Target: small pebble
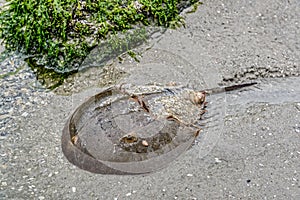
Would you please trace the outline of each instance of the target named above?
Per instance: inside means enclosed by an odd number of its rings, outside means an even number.
[[[300,103],[297,103],[296,106],[297,110],[300,111]]]
[[[25,112],[20,116],[25,117],[29,116],[28,115],[28,114],[29,113]]]
[[[143,140],[142,143],[143,146],[148,147],[149,145],[147,141],[145,140]]]
[[[126,196],[131,196],[132,193],[130,192],[131,193],[127,193]]]

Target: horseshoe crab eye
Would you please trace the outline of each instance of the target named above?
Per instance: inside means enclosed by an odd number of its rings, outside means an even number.
[[[136,139],[136,138],[130,136],[124,140],[126,140],[126,142],[131,143],[132,143],[137,140]]]
[[[121,138],[120,137],[120,142],[123,142],[128,144],[132,143],[137,142],[138,139],[135,135],[129,134],[127,135],[126,135]]]

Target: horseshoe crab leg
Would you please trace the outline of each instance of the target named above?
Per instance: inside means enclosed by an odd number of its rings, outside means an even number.
[[[191,126],[197,129],[196,133],[195,134],[197,137],[201,129],[200,127],[190,123],[186,123],[176,117],[176,116],[171,115],[166,118],[168,120],[173,120],[184,125],[189,127]]]
[[[145,111],[149,113],[150,112],[149,108],[143,100],[142,98],[144,97],[141,97],[134,95],[132,96],[131,97],[132,101],[133,100],[141,106]]]

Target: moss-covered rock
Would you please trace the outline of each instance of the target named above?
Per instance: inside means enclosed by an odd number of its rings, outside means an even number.
[[[124,40],[120,43],[116,43],[116,36],[122,38],[126,30],[138,27],[140,28],[149,25],[167,27],[181,21],[179,13],[183,8],[196,2],[199,0],[185,1],[181,0],[73,0],[41,0],[37,1],[27,0],[8,0],[6,4],[0,9],[0,38],[8,51],[17,51],[30,56],[28,60],[33,67],[44,67],[59,73],[68,73],[78,71],[79,67],[86,57],[94,47],[105,44],[110,46],[105,53],[113,52],[118,53],[117,49],[121,49],[121,53],[129,49],[124,48],[133,45],[127,43],[139,43],[138,39],[144,38],[140,33],[136,39],[132,34],[129,40]]]

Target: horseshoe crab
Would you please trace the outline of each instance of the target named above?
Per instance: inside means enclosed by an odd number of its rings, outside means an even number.
[[[127,85],[123,84],[108,88],[90,98],[75,110],[75,111],[68,120],[63,131],[62,142],[63,151],[69,161],[81,168],[95,173],[110,174],[139,174],[151,172],[159,169],[171,162],[184,151],[189,148],[200,131],[199,121],[204,113],[207,104],[205,100],[206,95],[219,92],[228,91],[255,84],[253,83],[228,87],[198,91],[182,86],[162,86],[157,84],[142,86]]]

